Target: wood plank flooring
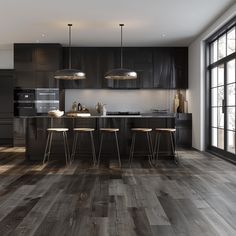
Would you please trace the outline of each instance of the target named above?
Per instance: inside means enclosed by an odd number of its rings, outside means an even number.
[[[71,166],[65,167],[64,163],[55,160],[44,166],[39,163],[24,161],[24,148],[0,148],[0,235],[27,236],[31,235],[38,236],[64,236],[72,235],[85,236],[89,235],[98,236],[135,236],[164,235],[195,236],[210,235],[215,236],[236,235],[236,166],[216,157],[194,151],[179,151],[180,163],[177,167],[172,160],[162,160],[157,168],[150,168],[146,159],[138,157],[134,159],[133,167],[128,169],[128,164],[123,160],[123,169],[118,168],[118,163],[114,160],[103,162],[99,169],[92,167],[89,161],[77,159]]]

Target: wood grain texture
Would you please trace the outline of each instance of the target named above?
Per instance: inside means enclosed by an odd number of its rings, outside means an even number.
[[[47,165],[35,162],[28,162],[24,160],[24,149],[14,148],[0,148],[0,235],[25,236],[56,236],[60,235],[103,236],[160,236],[167,236],[171,235],[184,236],[206,235],[213,236],[236,235],[236,166],[216,157],[194,151],[179,151],[180,163],[177,167],[172,160],[162,160],[156,169],[149,166],[145,157],[135,158],[133,168],[128,168],[128,162],[123,164],[124,168],[120,169],[115,157],[102,163],[99,169],[91,166],[89,158],[82,160],[77,160],[70,166],[65,166],[63,161],[52,161]]]

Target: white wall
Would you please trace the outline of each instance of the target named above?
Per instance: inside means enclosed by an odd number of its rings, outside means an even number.
[[[226,23],[234,16],[236,15],[236,4],[235,4],[227,10],[222,16],[218,17],[216,21],[189,46],[189,89],[187,93],[187,99],[189,102],[189,110],[193,115],[193,147],[201,151],[205,150],[205,132],[206,132],[204,128],[205,124],[205,89],[204,56],[205,51],[204,48],[204,41]]]
[[[95,106],[98,102],[102,102],[103,104],[107,104],[107,111],[132,111],[149,112],[153,109],[169,109],[171,112],[173,108],[173,102],[174,96],[177,92],[174,90],[108,90],[110,89],[104,90],[75,89],[67,89],[65,92],[65,110],[67,111],[71,110],[71,107],[74,101],[79,102],[89,108],[91,112],[95,112]],[[185,97],[184,91],[182,91],[182,92]]]
[[[13,45],[10,47],[0,46],[0,69],[13,69],[14,67],[13,50]]]

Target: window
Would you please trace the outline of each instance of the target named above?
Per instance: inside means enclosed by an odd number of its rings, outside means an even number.
[[[209,116],[209,140],[208,144],[209,148],[215,152],[219,152],[219,154],[228,155],[231,157],[236,158],[236,118],[235,120],[236,112],[236,72],[235,74],[236,66],[236,18],[232,22],[224,27],[211,38],[207,42],[208,47],[207,47],[209,58],[207,70],[209,81],[209,110],[207,111]]]

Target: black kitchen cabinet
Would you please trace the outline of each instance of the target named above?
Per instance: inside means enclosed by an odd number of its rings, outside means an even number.
[[[176,125],[175,123],[176,131],[176,145],[180,147],[191,148],[192,146],[192,114],[188,113],[177,113],[176,116]]]
[[[16,70],[15,77],[15,87],[29,88],[42,87],[57,87],[59,82],[53,78],[55,71],[62,67],[62,48],[60,44],[14,44],[14,58],[15,72]]]
[[[99,64],[100,66],[99,60],[101,59],[100,55],[100,51],[99,48],[92,48],[94,47],[88,48],[84,47],[84,48],[73,47],[71,55],[72,69],[78,69],[86,73],[86,79],[70,81],[71,80],[60,80],[60,88],[65,89],[63,88],[70,89],[82,89],[86,88],[95,89],[101,88],[101,84],[102,84],[101,80],[99,77]],[[64,47],[63,52],[63,67],[64,69],[69,68],[69,49]]]
[[[26,122],[27,118],[19,117],[15,117],[14,119],[13,126],[13,130],[14,138],[13,143],[14,141],[14,147],[24,147],[26,144]]]
[[[175,47],[173,48],[165,47],[162,48],[155,48],[153,51],[153,67],[154,73],[153,80],[154,78],[154,83],[153,87],[163,89],[188,89],[188,49],[185,47]]]
[[[0,145],[8,145],[12,146],[13,144],[13,101],[14,77],[14,70],[0,70],[0,108],[1,106],[0,115]]]

